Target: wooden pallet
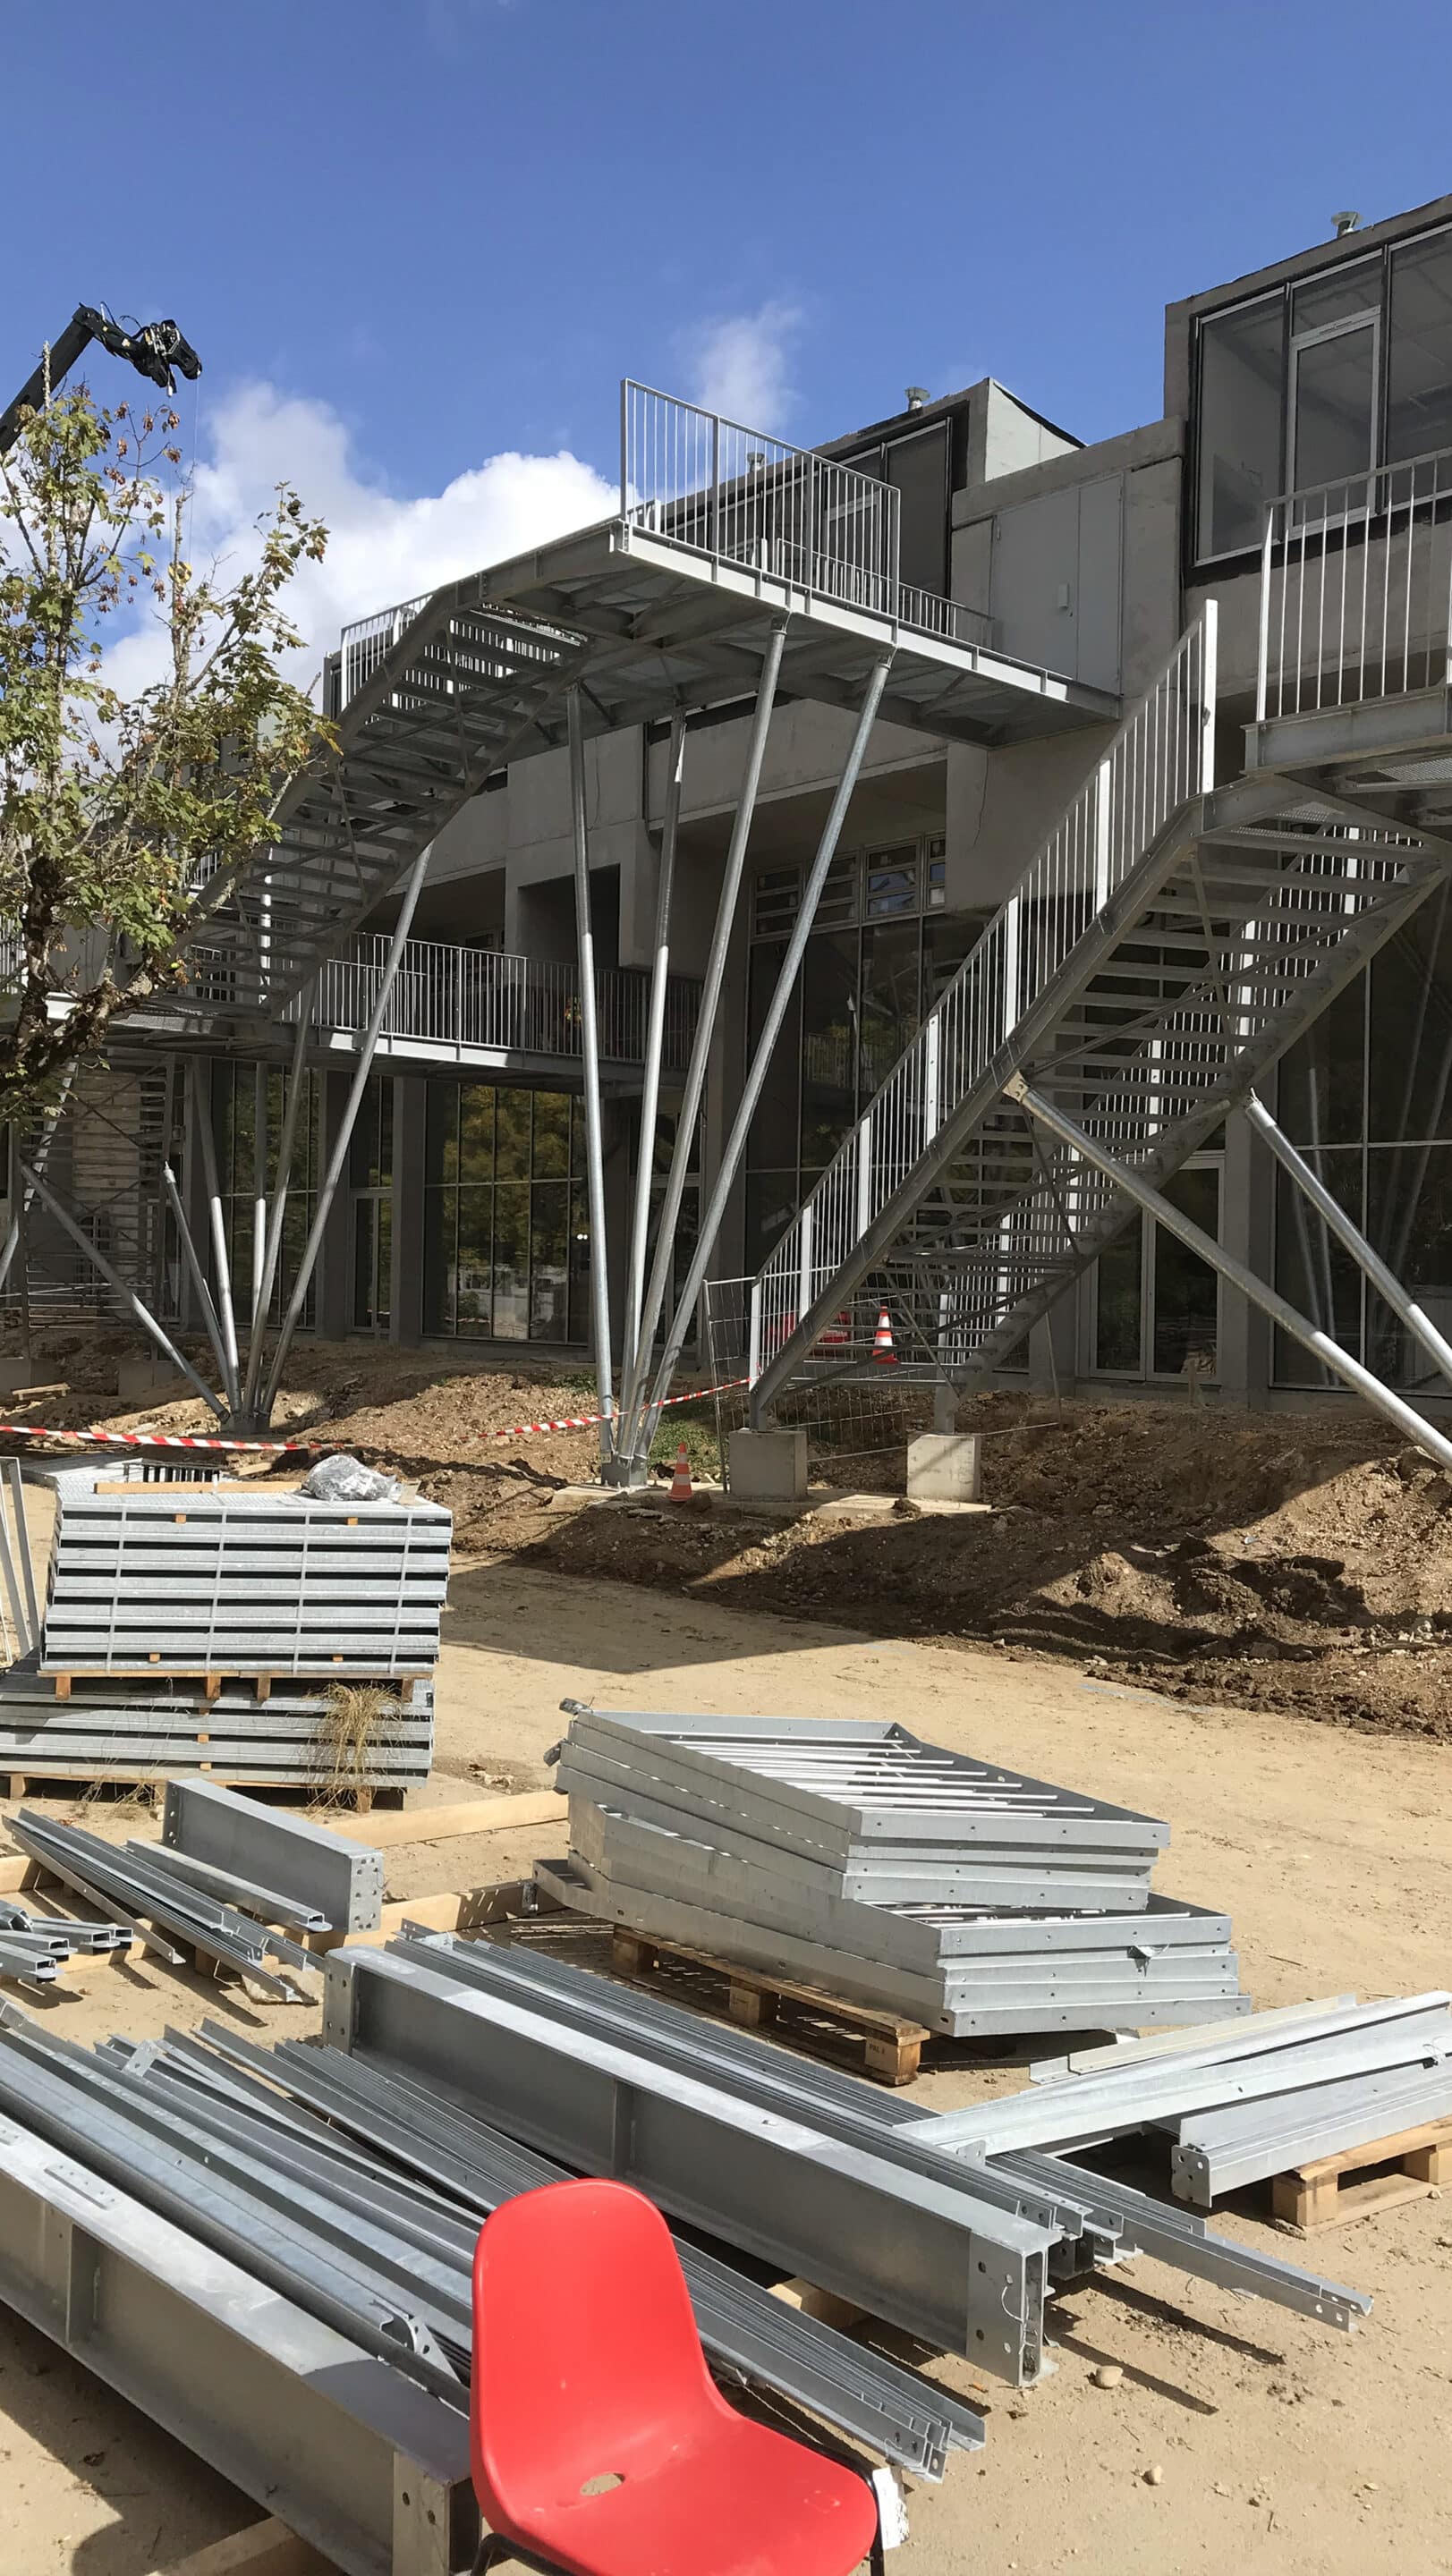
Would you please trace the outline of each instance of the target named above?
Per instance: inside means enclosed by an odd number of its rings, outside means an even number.
[[[112,1785],[163,1791],[170,1777],[205,1779],[209,1784],[239,1789],[290,1789],[306,1793],[305,1803],[316,1805],[345,1797],[356,1815],[369,1815],[376,1797],[401,1796],[407,1788],[421,1784],[422,1775],[411,1773],[403,1780],[385,1778],[372,1782],[335,1784],[331,1776],[299,1770],[271,1774],[237,1767],[229,1763],[191,1762],[166,1768],[130,1769],[109,1764],[93,1768],[68,1760],[61,1764],[25,1771],[0,1769],[3,1794],[12,1802],[23,1803],[45,1785],[75,1784],[83,1791]]]
[[[1422,2198],[1452,2178],[1452,2120],[1437,2121],[1313,2161],[1272,2179],[1273,2215],[1300,2234],[1307,2234]]]
[[[109,1684],[118,1681],[201,1682],[206,1700],[217,1700],[227,1680],[253,1684],[256,1701],[268,1701],[274,1685],[327,1688],[339,1682],[352,1686],[383,1689],[397,1697],[404,1708],[412,1705],[415,1683],[432,1680],[432,1673],[393,1675],[340,1669],[300,1673],[285,1669],[179,1668],[162,1664],[158,1658],[144,1666],[109,1669],[97,1667],[39,1668],[38,1680],[53,1682],[56,1700],[70,1700],[75,1682]],[[341,1669],[344,1660],[340,1655],[333,1660]]]
[[[729,2019],[750,2029],[769,2024],[816,2054],[840,2056],[844,2043],[861,2044],[861,2071],[894,2087],[911,2083],[918,2073],[921,2048],[931,2035],[927,2028],[909,2019],[783,1978],[765,1974],[676,1943],[653,1938],[616,1925],[612,1930],[611,1957],[615,1972],[645,1981],[663,1962],[724,1980]]]

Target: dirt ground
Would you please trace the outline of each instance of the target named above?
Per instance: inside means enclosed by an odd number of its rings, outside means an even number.
[[[836,1518],[773,1526],[724,1505],[709,1513],[561,1509],[555,1492],[598,1473],[598,1436],[590,1430],[500,1438],[515,1425],[594,1410],[584,1373],[470,1366],[360,1342],[300,1349],[277,1419],[410,1473],[455,1512],[458,1545],[541,1569],[628,1581],[750,1610],[832,1619],[846,1600],[861,1623],[883,1637],[986,1641],[1008,1652],[1059,1657],[1193,1701],[1226,1700],[1351,1728],[1452,1738],[1452,1479],[1363,1409],[1339,1403],[1304,1415],[1252,1415],[1211,1406],[1036,1402],[998,1393],[961,1404],[958,1427],[984,1433],[985,1496],[995,1508],[982,1518]],[[926,1400],[883,1391],[843,1395],[811,1429],[812,1472],[824,1487],[883,1491],[901,1481],[904,1437],[927,1422]],[[45,1421],[205,1429],[205,1408],[193,1400],[121,1415],[105,1392],[134,1337],[69,1329],[45,1335],[36,1364],[69,1380],[71,1395],[37,1409]],[[685,1436],[697,1476],[718,1470],[714,1407],[668,1414],[664,1447]]]
[[[564,1695],[620,1705],[865,1715],[887,1708],[924,1734],[1167,1816],[1175,1834],[1159,1878],[1167,1890],[1233,1912],[1245,1980],[1262,2006],[1314,1995],[1420,1991],[1447,1979],[1452,1957],[1452,1831],[1442,1746],[1383,1732],[1328,1734],[1299,1715],[1185,1704],[1050,1663],[954,1643],[910,1642],[752,1608],[696,1589],[672,1597],[514,1561],[461,1563],[454,1577],[439,1701],[440,1766],[428,1794],[457,1799],[460,1782],[542,1785]],[[1215,2222],[1374,2294],[1373,2318],[1351,2339],[1142,2262],[1052,2304],[1055,2375],[1022,2398],[947,2359],[929,2365],[986,2412],[989,2446],[910,2498],[912,2538],[893,2563],[905,2575],[1160,2576],[1245,2565],[1259,2576],[1436,2576],[1452,2567],[1452,2467],[1447,2442],[1452,2366],[1452,2197],[1421,2202],[1300,2245],[1270,2232],[1259,2196],[1246,2194]],[[193,2459],[31,2333],[0,2313],[0,2567],[13,2576],[146,2576],[250,2518],[251,2509]],[[263,2037],[312,2029],[312,2011],[257,2003],[150,1963],[115,1971],[47,2010],[70,2036],[146,2035],[218,2011]],[[389,1893],[416,1894],[517,1873],[561,1838],[548,1830],[391,1851]],[[1024,2080],[949,2050],[918,2082],[924,2106],[943,2106]],[[1125,2371],[1112,2391],[1095,2387],[1091,2372],[1108,2359]]]

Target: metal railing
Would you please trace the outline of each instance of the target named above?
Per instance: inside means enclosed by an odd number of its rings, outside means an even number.
[[[428,602],[431,592],[382,610],[344,627],[340,639],[339,707],[345,706],[401,637],[402,633]]]
[[[1446,682],[1452,623],[1452,451],[1442,451],[1282,496],[1269,505],[1262,547],[1257,722],[1319,711],[1420,690]]]
[[[891,619],[899,614],[899,495],[883,481],[627,379],[621,387],[621,512],[627,520],[717,560],[776,575],[810,591]]]
[[[994,1058],[1093,921],[1142,859],[1172,813],[1213,784],[1217,604],[1210,600],[1185,635],[1163,674],[1119,731],[1059,824],[965,961],[820,1179],[760,1274],[752,1330],[752,1376],[776,1356],[908,1178],[945,1123],[989,1073]]]
[[[583,1052],[578,973],[576,965],[435,942],[407,941],[381,1026],[383,1038],[461,1049],[471,1048],[579,1059]],[[312,1016],[317,1026],[342,1031],[365,1029],[376,1001],[390,945],[387,935],[359,934],[321,968]],[[643,971],[619,968],[598,970],[596,982],[601,1054],[607,1062],[643,1061],[649,998],[649,978]],[[675,1070],[685,1064],[694,1028],[699,988],[690,978],[671,977],[667,985],[664,1062]],[[295,1020],[299,1002],[285,1016]]]

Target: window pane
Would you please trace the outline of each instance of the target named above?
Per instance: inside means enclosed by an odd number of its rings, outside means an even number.
[[[1264,508],[1282,487],[1282,399],[1285,307],[1279,295],[1204,325],[1200,334],[1198,551],[1202,557],[1255,547],[1261,540]]]
[[[802,1089],[801,1152],[803,1160],[818,1166],[829,1160],[854,1121],[856,1094],[858,932],[815,935],[808,943],[802,978]]]
[[[530,1292],[530,1338],[561,1342],[568,1337],[568,1185],[563,1181],[535,1185],[532,1191],[532,1258]]]
[[[745,1257],[747,1271],[754,1276],[784,1233],[798,1210],[797,1172],[793,1169],[761,1172],[748,1175],[745,1197]]]
[[[427,1086],[426,1127],[426,1178],[431,1183],[456,1181],[458,1175],[458,1128],[461,1097],[469,1097],[454,1083],[430,1081]]]
[[[1365,312],[1379,309],[1381,296],[1381,261],[1375,256],[1335,270],[1295,288],[1292,305],[1292,336],[1298,335]]]
[[[1095,1367],[1103,1372],[1139,1374],[1141,1364],[1141,1322],[1142,1218],[1137,1214],[1098,1259],[1097,1274]]]
[[[461,1087],[459,1095],[459,1120],[457,1162],[458,1179],[468,1183],[489,1183],[494,1177],[495,1092],[492,1087],[475,1084]]]
[[[1159,1224],[1154,1235],[1154,1324],[1152,1368],[1157,1375],[1181,1375],[1192,1355],[1203,1359],[1212,1374],[1218,1363],[1218,1284],[1215,1269]],[[1181,1171],[1165,1184],[1165,1197],[1208,1235],[1218,1236],[1220,1173],[1214,1168],[1202,1168]]]
[[[1387,461],[1397,462],[1452,446],[1452,233],[1446,233],[1395,252],[1392,259],[1387,446]]]
[[[863,932],[860,1086],[863,1103],[877,1090],[919,1026],[918,997],[920,926],[914,922],[871,928]]]
[[[530,1168],[532,1095],[527,1091],[501,1089],[494,1095],[496,1107],[496,1173],[499,1180],[527,1180]]]
[[[1361,1357],[1361,1273],[1350,1252],[1345,1251],[1288,1176],[1277,1171],[1275,1211],[1275,1286],[1314,1324],[1327,1332],[1354,1356]],[[1361,1150],[1352,1148],[1309,1157],[1321,1182],[1360,1228],[1364,1224]],[[1298,1386],[1325,1386],[1339,1382],[1295,1339],[1278,1330],[1275,1336],[1274,1369],[1277,1383]]]
[[[493,1281],[494,1293],[494,1331],[496,1338],[528,1338],[529,1190],[526,1183],[501,1183],[494,1192],[495,1216]]]
[[[567,1178],[569,1173],[569,1139],[570,1101],[566,1094],[535,1093],[532,1172],[535,1178]]]
[[[1377,955],[1371,969],[1371,1007],[1366,1134],[1371,1143],[1452,1137],[1452,922],[1446,886]]]
[[[1359,1142],[1364,1132],[1365,1017],[1368,987],[1364,973],[1333,999],[1304,1036],[1289,1049],[1280,1066],[1277,1107],[1280,1122],[1294,1142],[1309,1149]]]
[[[980,914],[959,914],[930,920],[925,923],[923,950],[924,1004],[930,1008],[941,995],[982,935],[987,916]]]
[[[1441,1144],[1429,1148],[1374,1151],[1368,1157],[1368,1229],[1372,1241],[1412,1298],[1424,1309],[1433,1327],[1452,1337],[1452,1146]],[[1368,1363],[1380,1375],[1401,1386],[1427,1385],[1445,1393],[1444,1380],[1418,1340],[1374,1297],[1368,1297]]]
[[[453,1301],[458,1206],[454,1191],[428,1187],[424,1194],[423,1311],[424,1332],[432,1335],[452,1332],[455,1328]]]
[[[577,1185],[570,1190],[568,1259],[569,1277],[569,1338],[577,1344],[589,1340],[591,1306],[589,1264],[590,1237],[586,1191]]]
[[[461,1335],[487,1337],[491,1330],[492,1229],[494,1192],[488,1188],[468,1188],[458,1192],[456,1252],[452,1286],[453,1329]]]
[[[800,985],[798,981],[769,1066],[750,1133],[748,1161],[755,1168],[794,1167],[797,1161],[800,1042]],[[754,1055],[785,952],[785,943],[771,942],[754,946],[750,956],[749,1047]]]
[[[1370,327],[1355,329],[1296,351],[1294,373],[1294,411],[1291,477],[1294,487],[1301,490],[1365,473],[1373,458],[1376,335]]]

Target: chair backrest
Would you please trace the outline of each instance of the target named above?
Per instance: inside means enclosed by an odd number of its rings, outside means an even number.
[[[706,2368],[689,2296],[666,2222],[652,2204],[632,2188],[606,2179],[552,2184],[504,2203],[482,2229],[475,2253],[471,2441],[474,2486],[485,2518],[499,2532],[522,2534],[536,2508],[575,2501],[590,2480],[625,2476],[655,2461],[706,2412],[726,2411]]]

